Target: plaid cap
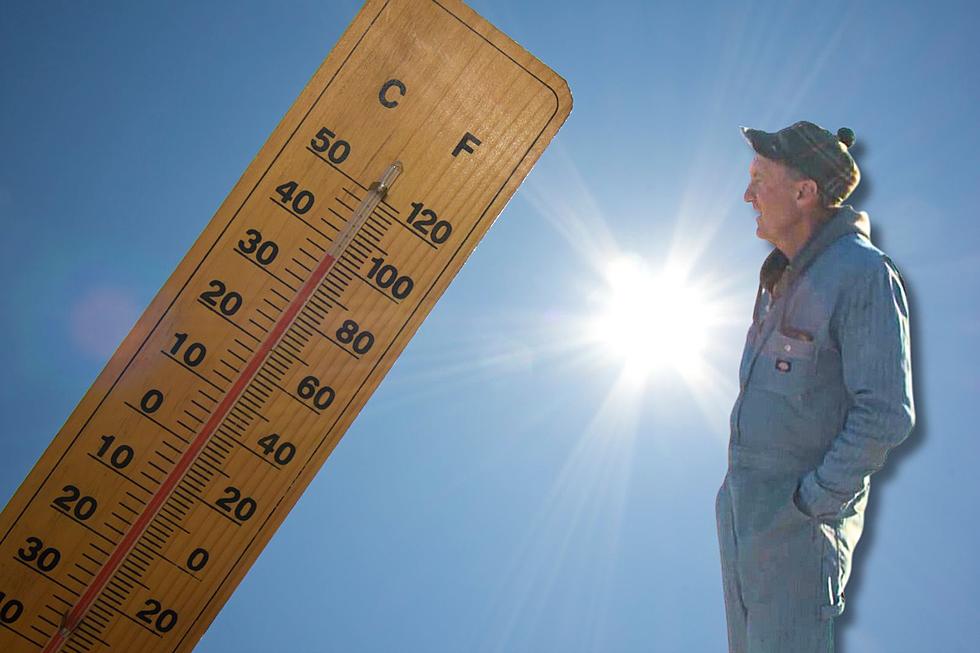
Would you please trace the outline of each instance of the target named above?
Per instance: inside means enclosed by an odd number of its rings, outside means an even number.
[[[793,168],[814,181],[825,196],[835,204],[842,202],[853,192],[860,180],[860,170],[848,150],[855,140],[854,132],[847,127],[839,129],[836,135],[811,122],[801,121],[774,133],[741,127],[742,134],[757,153],[765,158],[781,162]]]

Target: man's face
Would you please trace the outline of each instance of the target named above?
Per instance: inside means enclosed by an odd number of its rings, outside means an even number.
[[[793,179],[788,169],[781,163],[756,155],[750,166],[750,181],[743,197],[758,212],[757,221],[757,236],[779,247],[787,242],[799,226],[800,214],[798,202],[799,182]]]

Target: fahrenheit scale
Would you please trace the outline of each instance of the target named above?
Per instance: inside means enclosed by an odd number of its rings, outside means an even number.
[[[354,20],[0,515],[0,652],[183,651],[191,650],[570,112],[572,99],[562,79],[458,0],[369,0]]]

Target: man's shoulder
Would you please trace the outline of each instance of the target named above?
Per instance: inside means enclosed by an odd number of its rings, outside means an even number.
[[[815,276],[812,283],[830,296],[835,304],[854,302],[867,302],[872,297],[894,297],[897,305],[905,306],[906,285],[898,268],[889,256],[871,242],[868,238],[858,234],[848,234],[835,241],[826,251],[822,261],[815,262]]]
[[[886,292],[904,294],[905,283],[897,267],[887,255],[867,238],[859,234],[847,234],[832,242],[804,274],[807,278],[806,284],[812,292],[822,294],[829,303],[836,304],[848,297],[856,298]]]
[[[834,270],[846,280],[852,280],[856,278],[866,278],[870,275],[885,274],[898,274],[898,268],[889,256],[876,246],[867,238],[859,234],[848,234],[840,238],[830,245],[825,252],[823,269]]]

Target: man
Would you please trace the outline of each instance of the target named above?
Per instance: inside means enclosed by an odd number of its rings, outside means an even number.
[[[762,266],[754,312],[740,367],[740,392],[732,412],[728,471],[716,504],[730,653],[825,653],[834,651],[834,619],[844,610],[844,593],[868,498],[869,476],[883,466],[888,451],[905,439],[914,424],[907,302],[901,278],[893,263],[871,243],[868,216],[841,204],[859,183],[859,170],[848,149],[855,139],[850,129],[841,129],[836,136],[812,123],[802,121],[775,133],[743,128],[743,135],[756,152],[744,198],[757,212],[757,235],[776,247]]]

